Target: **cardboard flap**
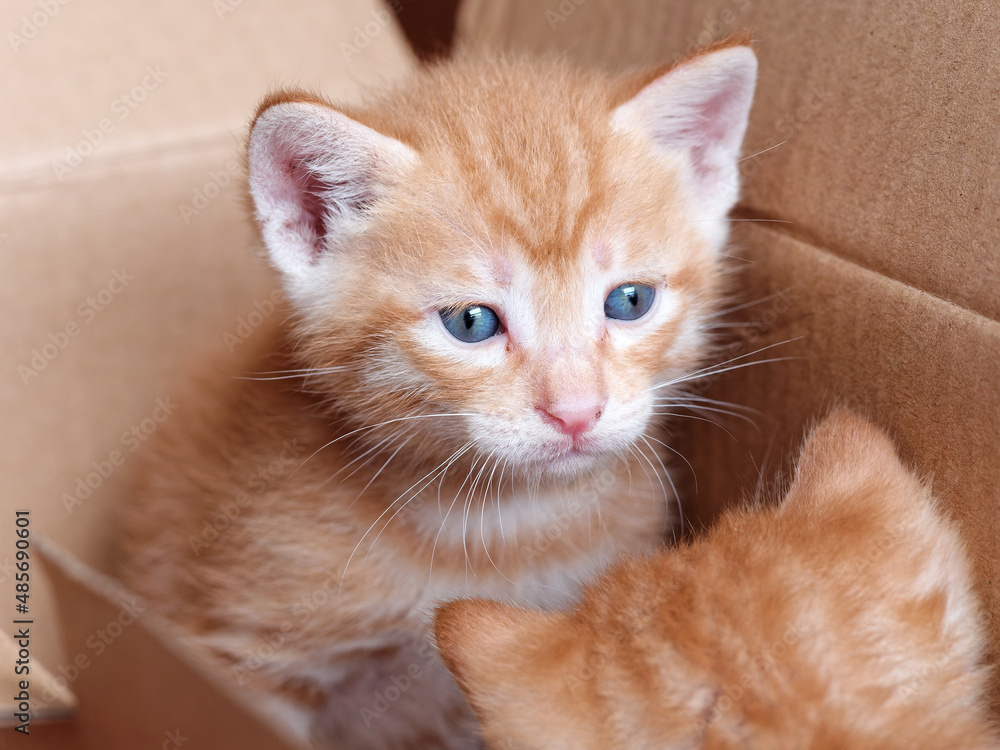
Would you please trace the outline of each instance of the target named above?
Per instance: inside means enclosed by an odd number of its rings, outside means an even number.
[[[16,667],[18,660],[29,661],[30,657],[22,658],[20,645],[8,634],[0,632],[0,663],[7,667],[0,675],[0,689],[6,701],[14,699],[14,706],[4,706],[4,711],[0,715],[0,728],[13,727],[22,723],[23,719],[14,717],[20,703],[18,697],[22,692],[21,683],[25,679],[29,684],[28,695],[50,695],[51,699],[41,704],[29,701],[30,708],[29,713],[31,723],[57,721],[71,718],[74,714],[75,698],[64,686],[64,680],[58,680],[36,659],[25,665],[30,669],[30,673],[22,674],[17,673],[12,665]],[[12,632],[17,635],[17,625]]]
[[[149,149],[196,147],[207,140],[242,139],[246,123],[266,90],[288,85],[322,90],[332,97],[356,96],[368,86],[405,70],[413,61],[391,12],[376,0],[319,3],[306,0],[287,0],[281,3],[238,0],[150,0],[140,3],[117,2],[77,3],[60,0],[4,0],[0,13],[8,47],[4,65],[9,73],[0,84],[9,116],[0,120],[0,191],[7,182],[35,183],[49,179],[60,183],[99,168],[106,159],[131,159]]]
[[[142,600],[116,581],[93,570],[37,535],[33,540],[54,583],[67,658],[59,672],[78,699],[78,720],[87,737],[102,747],[160,748],[173,745],[190,750],[294,750],[299,747],[290,740],[288,732],[257,713],[244,696],[238,694],[184,652],[177,631],[146,607]]]

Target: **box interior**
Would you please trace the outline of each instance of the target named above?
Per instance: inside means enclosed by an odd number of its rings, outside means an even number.
[[[391,14],[376,0],[316,4],[298,0],[280,5],[229,0],[65,5],[12,0],[0,12],[17,74],[3,80],[10,108],[25,115],[0,121],[0,302],[10,323],[0,333],[5,358],[0,400],[12,426],[0,439],[0,514],[31,507],[32,529],[50,541],[51,575],[32,558],[32,657],[78,697],[82,724],[31,727],[38,746],[162,747],[186,716],[241,733],[221,736],[199,725],[186,747],[279,747],[293,740],[246,713],[238,700],[171,648],[168,629],[146,617],[98,655],[89,638],[127,613],[127,594],[106,578],[110,508],[127,486],[130,459],[177,399],[174,390],[195,362],[232,362],[272,292],[273,276],[258,257],[238,179],[246,121],[263,91],[286,84],[315,88],[335,98],[357,97],[365,85],[404,74],[414,63]],[[734,220],[734,284],[746,306],[732,313],[733,335],[725,356],[781,360],[731,372],[695,387],[707,396],[757,409],[753,422],[678,420],[677,444],[693,465],[698,485],[682,465],[688,520],[696,530],[746,494],[778,495],[803,429],[834,404],[849,403],[892,431],[904,457],[927,476],[966,538],[994,646],[1000,636],[1000,465],[995,459],[1000,437],[1000,226],[993,203],[1000,192],[1000,127],[994,104],[1000,97],[1000,18],[965,0],[945,6],[922,0],[894,9],[876,2],[698,0],[670,5],[637,0],[465,0],[457,22],[460,44],[564,54],[583,64],[618,68],[663,62],[749,25],[762,65],[743,169],[746,193]],[[11,549],[0,549],[0,592],[12,619]],[[122,719],[117,706],[125,701],[143,708]],[[128,675],[157,674],[156,682],[122,681]],[[994,681],[993,706],[1000,710],[1000,682]],[[61,618],[69,649],[57,638]]]

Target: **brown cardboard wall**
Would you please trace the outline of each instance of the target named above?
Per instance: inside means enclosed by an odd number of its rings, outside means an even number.
[[[65,673],[74,675],[74,688],[79,696],[77,724],[81,748],[162,748],[196,750],[236,748],[248,750],[291,750],[296,746],[286,728],[254,714],[242,697],[201,667],[183,648],[180,634],[145,608],[140,599],[112,579],[96,576],[92,570],[51,545],[45,545],[47,568],[53,576],[61,610],[75,613],[65,621],[64,639],[68,655]]]

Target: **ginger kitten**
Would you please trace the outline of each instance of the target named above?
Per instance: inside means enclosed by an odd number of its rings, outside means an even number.
[[[796,476],[780,508],[729,511],[702,539],[649,558],[622,562],[585,589],[582,602],[568,612],[544,613],[486,601],[455,601],[440,608],[435,621],[439,647],[479,717],[491,748],[508,750],[601,748],[831,750],[967,750],[1000,747],[986,718],[983,627],[960,537],[939,512],[929,489],[902,465],[887,437],[858,417],[838,411],[810,435],[800,456]]]
[[[282,93],[266,99],[253,122],[248,149],[249,185],[261,234],[294,313],[288,323],[259,340],[257,379],[224,379],[156,434],[156,450],[122,519],[125,580],[294,726],[300,739],[346,748],[475,747],[467,704],[427,639],[431,614],[437,602],[462,595],[499,597],[544,607],[568,603],[584,581],[623,551],[643,552],[657,544],[673,520],[671,482],[657,450],[668,438],[654,414],[705,358],[718,299],[728,213],[737,196],[737,160],[757,77],[755,55],[743,44],[731,42],[663,69],[615,78],[575,71],[558,62],[460,60],[420,71],[408,85],[360,107],[338,107],[305,93]]]

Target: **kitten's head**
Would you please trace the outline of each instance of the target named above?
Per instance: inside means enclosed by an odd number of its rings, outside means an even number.
[[[732,43],[657,72],[614,78],[576,72],[557,62],[453,62],[423,70],[407,88],[360,109],[336,107],[306,95],[279,94],[261,105],[248,143],[250,188],[264,241],[298,312],[300,355],[337,412],[363,428],[389,421],[384,429],[362,429],[357,438],[372,442],[420,434],[425,451],[444,456],[463,449],[504,459],[512,471],[574,475],[603,458],[624,453],[643,432],[652,413],[654,386],[692,371],[705,354],[708,322],[719,295],[720,257],[727,234],[727,215],[738,194],[737,160],[755,85],[756,59],[748,47]]]
[[[900,462],[886,437],[857,417],[842,412],[822,424],[805,445],[793,485],[780,509],[728,513],[699,541],[646,560],[621,563],[588,588],[580,605],[570,612],[542,613],[482,600],[453,601],[440,609],[436,619],[437,644],[482,723],[486,740],[493,750],[656,748],[667,750],[877,750],[998,748],[985,717],[982,625],[960,539],[936,509],[929,491]]]

